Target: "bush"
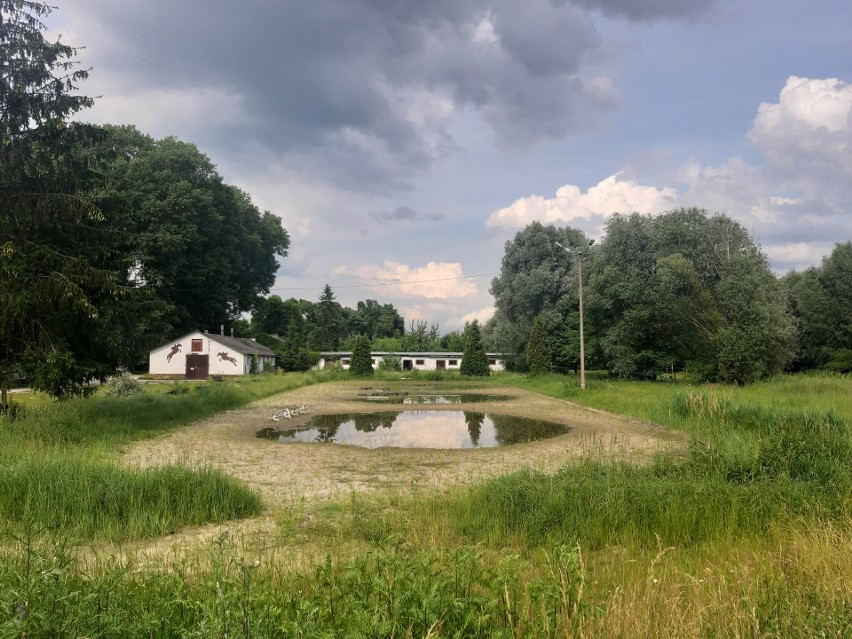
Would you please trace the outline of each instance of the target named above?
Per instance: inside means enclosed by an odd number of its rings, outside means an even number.
[[[106,395],[113,397],[126,397],[136,395],[144,392],[144,387],[142,383],[131,375],[126,369],[119,369],[115,375],[109,378],[104,385]]]
[[[26,417],[26,411],[23,405],[15,402],[10,402],[6,405],[0,404],[0,421],[4,420],[9,421],[14,421],[18,419],[22,419]]]
[[[852,349],[841,349],[834,354],[824,368],[827,370],[839,373],[848,373],[852,372]]]
[[[384,372],[391,371],[395,372],[401,370],[401,360],[399,356],[394,353],[389,353],[383,357],[378,366],[378,370]]]

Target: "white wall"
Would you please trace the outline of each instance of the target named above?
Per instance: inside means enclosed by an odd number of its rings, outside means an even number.
[[[149,373],[153,375],[186,375],[186,354],[193,354],[208,355],[209,369],[209,375],[237,375],[248,374],[251,364],[251,355],[247,356],[237,352],[231,348],[215,341],[216,336],[197,331],[190,334],[152,351],[149,356]],[[202,343],[202,350],[194,353],[191,349],[193,339],[200,339]],[[219,356],[221,352],[234,359],[236,363]],[[260,373],[263,357],[259,356],[258,366]],[[169,362],[169,355],[178,344],[180,348],[173,353]]]
[[[438,370],[437,365],[438,360],[445,360],[445,370],[459,370],[462,359],[462,353],[448,353],[437,355],[416,354],[404,355],[396,354],[402,367],[405,360],[411,360],[411,369],[426,371]],[[343,369],[348,370],[351,355],[340,356],[340,360],[321,358],[315,369],[322,369],[328,364],[340,363]],[[490,361],[495,361],[489,367],[492,372],[505,371],[505,362],[501,359],[488,356]],[[377,369],[385,354],[377,354],[372,354],[373,368]],[[454,360],[456,364],[450,365],[450,360]],[[420,360],[423,364],[417,364]]]

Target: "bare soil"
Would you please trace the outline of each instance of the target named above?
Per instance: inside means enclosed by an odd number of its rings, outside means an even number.
[[[570,426],[571,432],[550,439],[498,448],[454,450],[384,448],[372,449],[328,443],[280,443],[255,437],[257,431],[275,424],[268,419],[276,409],[304,405],[305,413],[280,425],[295,427],[305,424],[311,416],[318,414],[372,412],[405,407],[374,406],[356,400],[364,383],[340,382],[309,386],[261,400],[244,409],[230,411],[155,439],[134,444],[123,457],[123,463],[143,467],[171,463],[214,466],[258,489],[270,507],[348,496],[354,491],[362,493],[391,489],[424,488],[442,489],[529,467],[542,472],[553,472],[568,461],[586,455],[614,456],[642,461],[655,452],[685,444],[685,436],[654,424],[598,411],[515,388],[489,385],[479,391],[513,397],[508,401],[448,405],[430,404],[428,410],[468,410],[549,420]],[[450,386],[432,383],[431,388],[450,393]],[[412,391],[425,392],[421,385]],[[384,387],[379,381],[372,388]]]

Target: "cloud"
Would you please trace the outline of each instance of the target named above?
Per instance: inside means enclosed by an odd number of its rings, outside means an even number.
[[[782,273],[791,269],[802,270],[819,263],[823,257],[829,254],[834,248],[834,243],[818,242],[794,242],[763,247],[765,251],[775,266],[777,272]]]
[[[106,97],[96,116],[182,134],[216,127],[210,143],[224,145],[216,152],[241,153],[246,164],[260,159],[250,148],[258,143],[307,173],[323,173],[328,181],[352,189],[406,188],[413,176],[457,148],[450,131],[460,118],[474,117],[490,126],[495,140],[504,146],[525,147],[542,140],[555,140],[594,125],[620,104],[620,94],[609,78],[592,70],[607,56],[604,40],[595,23],[598,11],[632,20],[656,20],[696,13],[704,3],[657,0],[635,9],[629,2],[532,0],[402,1],[390,7],[379,0],[331,0],[267,2],[248,0],[237,11],[225,0],[186,0],[176,5],[168,0],[127,3],[98,0],[70,0],[61,13],[76,44],[85,45],[84,62],[95,67],[89,86]]]
[[[852,178],[852,85],[846,84],[835,78],[813,79],[791,76],[782,89],[777,103],[762,103],[748,137],[764,155],[767,169],[778,179],[810,196],[816,196],[827,191],[834,194],[839,185],[845,200],[849,201],[848,181]],[[846,183],[838,184],[839,179]]]
[[[486,227],[522,228],[534,220],[547,224],[574,224],[579,220],[602,220],[617,212],[625,213],[638,212],[646,213],[657,212],[673,205],[677,194],[673,187],[659,188],[641,184],[623,177],[621,172],[604,179],[584,193],[575,185],[566,185],[559,188],[554,198],[546,198],[536,195],[520,198],[507,207],[493,212],[486,221]]]
[[[413,267],[386,259],[382,265],[365,265],[352,269],[345,266],[338,266],[331,272],[335,275],[346,275],[353,276],[365,283],[393,284],[384,288],[393,293],[436,299],[445,299],[464,298],[477,292],[475,281],[464,277],[461,263],[448,263],[428,262],[424,267]]]
[[[746,137],[761,154],[761,161],[755,164],[734,156],[717,165],[706,165],[691,159],[672,171],[668,183],[655,186],[643,183],[641,166],[630,166],[583,192],[579,187],[570,184],[560,187],[552,199],[536,195],[520,198],[508,206],[493,212],[486,221],[487,228],[521,228],[535,220],[548,224],[569,224],[589,230],[615,212],[659,213],[673,208],[694,206],[729,215],[743,223],[761,244],[777,268],[801,268],[818,263],[820,257],[830,252],[834,241],[852,236],[852,86],[837,79],[813,79],[790,76],[779,93],[778,103],[761,103]]]
[[[420,213],[407,206],[399,206],[393,212],[381,211],[369,212],[369,217],[376,221],[416,221],[420,220],[435,221],[441,221],[446,217],[441,213]]]
[[[456,318],[453,318],[448,322],[452,325],[459,326],[463,326],[467,323],[476,320],[482,325],[486,323],[493,315],[495,311],[495,307],[491,305],[469,313],[468,313]]]

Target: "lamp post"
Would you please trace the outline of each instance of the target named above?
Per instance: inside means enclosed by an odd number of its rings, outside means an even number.
[[[591,239],[583,250],[572,250],[563,246],[560,242],[555,241],[555,244],[571,256],[578,256],[579,300],[579,325],[580,347],[580,389],[586,389],[585,377],[584,344],[583,296],[582,257],[589,254],[589,248],[593,245],[595,240]]]

